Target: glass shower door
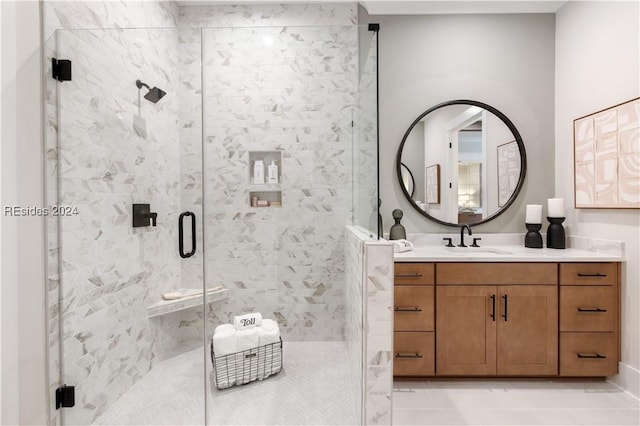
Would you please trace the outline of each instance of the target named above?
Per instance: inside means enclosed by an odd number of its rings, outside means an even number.
[[[52,289],[51,323],[51,349],[59,355],[60,383],[75,387],[75,406],[58,411],[64,424],[204,424],[204,312],[201,245],[196,245],[196,255],[192,257],[191,228],[202,229],[201,216],[181,215],[202,202],[202,195],[194,197],[193,176],[199,176],[198,162],[190,161],[188,146],[181,145],[180,110],[178,59],[178,38],[176,29],[118,29],[110,30],[58,30],[56,58],[72,61],[72,80],[55,82],[58,104],[50,108],[57,111],[57,148],[49,152],[49,162],[56,164],[56,177],[49,182],[49,192],[55,194],[57,228],[58,286]],[[202,138],[188,134],[199,145]],[[185,240],[180,254],[179,235]]]

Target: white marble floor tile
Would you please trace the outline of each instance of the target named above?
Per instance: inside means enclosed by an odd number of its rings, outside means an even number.
[[[640,424],[640,409],[636,408],[637,409],[595,409],[573,410],[569,410],[572,416],[576,417],[583,425],[609,425],[613,426],[632,425],[636,426]]]
[[[357,423],[355,401],[351,391],[349,367],[345,361],[347,357],[345,342],[284,342],[284,352],[283,371],[264,380],[222,390],[211,387],[207,398],[208,414],[207,425],[353,425]],[[205,354],[201,347],[162,362],[157,365],[108,409],[94,424],[99,425],[189,425],[204,424],[204,370]],[[207,376],[210,377],[211,363],[207,356]]]
[[[518,380],[439,380],[409,381],[394,381],[393,420],[394,425],[545,425],[640,425],[640,402],[607,381]]]

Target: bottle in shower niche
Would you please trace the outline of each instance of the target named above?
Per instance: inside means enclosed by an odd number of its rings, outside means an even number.
[[[264,164],[262,160],[256,160],[254,163],[254,184],[264,184],[265,182],[264,168]]]
[[[273,159],[268,167],[268,183],[278,183],[278,167],[275,163]]]

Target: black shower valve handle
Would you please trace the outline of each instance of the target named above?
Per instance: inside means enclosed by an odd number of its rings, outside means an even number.
[[[150,220],[151,218],[151,225],[155,227],[157,226],[157,216],[158,216],[156,212],[151,212],[150,214],[149,212],[147,216]]]

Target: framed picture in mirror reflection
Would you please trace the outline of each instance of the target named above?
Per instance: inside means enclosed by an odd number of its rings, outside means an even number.
[[[515,189],[518,184],[521,166],[520,161],[520,155],[518,146],[515,140],[501,145],[497,146],[497,170],[498,192],[498,207],[504,206],[512,195]]]
[[[431,204],[440,204],[440,164],[434,164],[425,168],[425,197],[426,203]]]

